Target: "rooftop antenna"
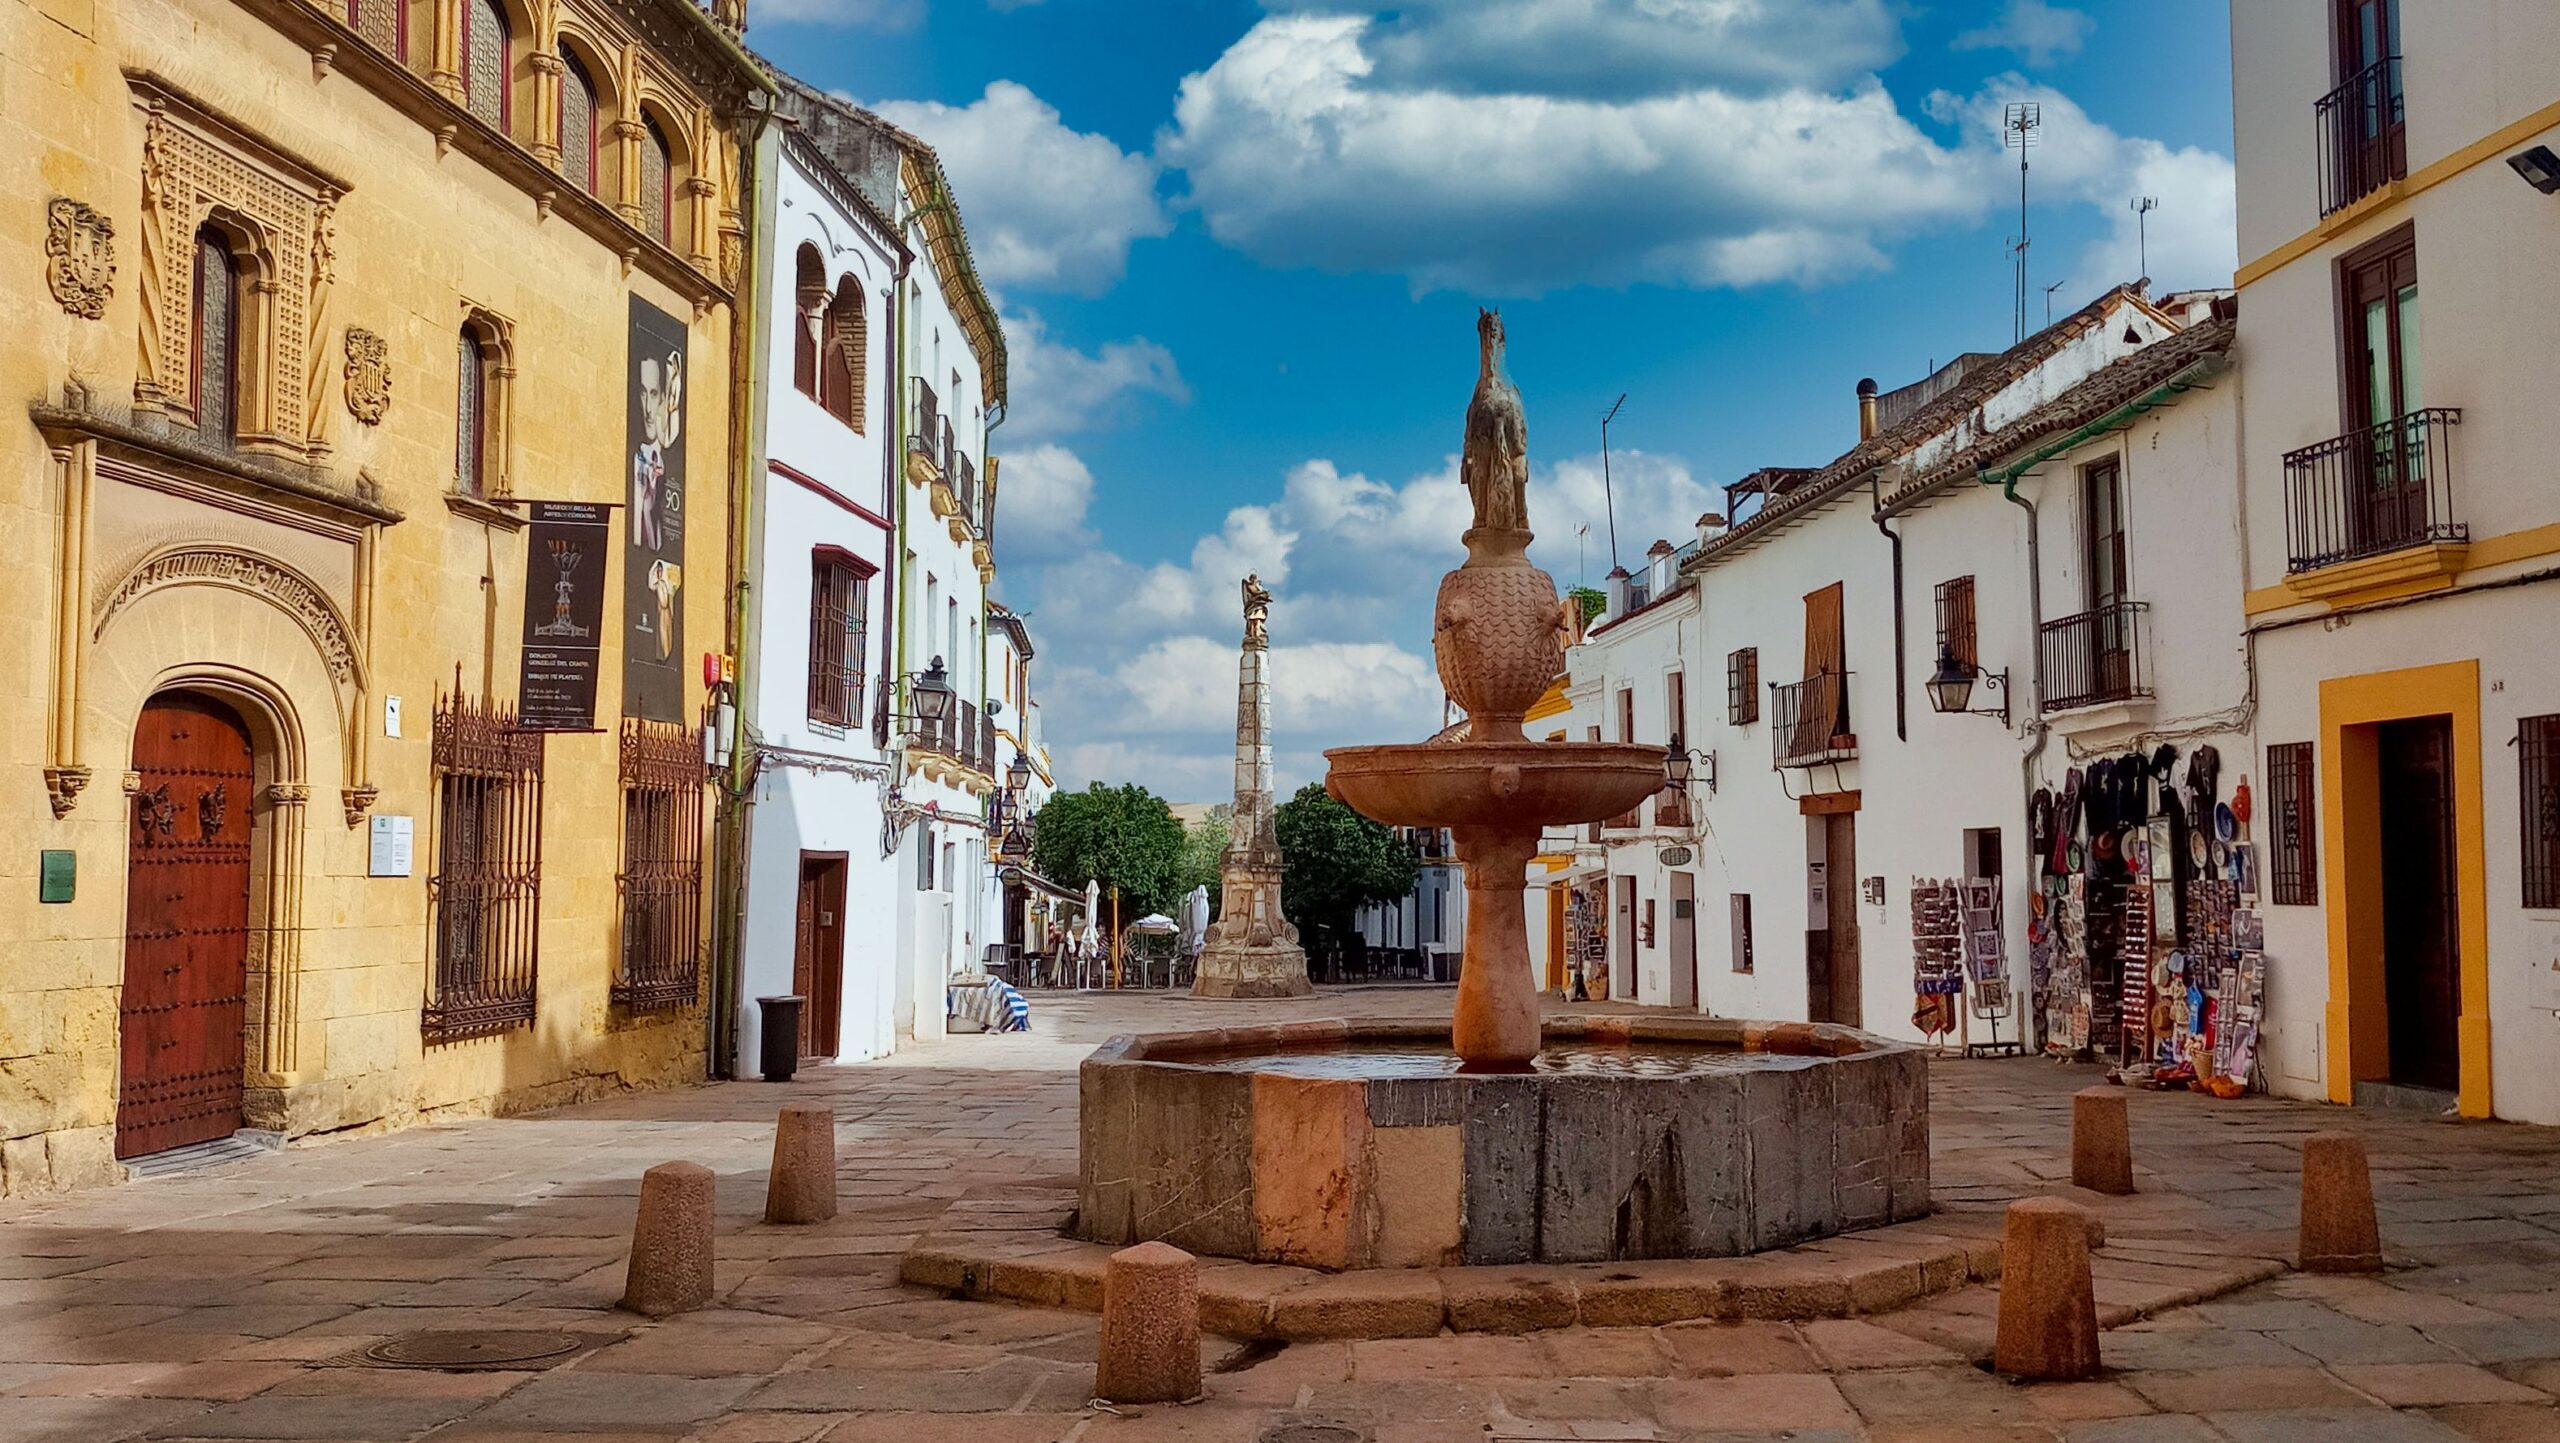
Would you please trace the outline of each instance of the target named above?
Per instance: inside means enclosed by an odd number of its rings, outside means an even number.
[[[1590,527],[1585,523],[1577,527],[1577,587],[1587,587],[1587,543],[1590,533]]]
[[[2140,277],[2145,280],[2149,279],[2147,260],[2147,215],[2159,206],[2158,198],[2149,196],[2138,196],[2129,203],[2137,217],[2139,270]]]
[[[2003,124],[2004,145],[2020,153],[2020,226],[2012,246],[2015,268],[2014,312],[2014,343],[2024,339],[2028,304],[2027,264],[2030,241],[2027,222],[2027,206],[2029,162],[2027,151],[2040,143],[2040,105],[2035,102],[2012,102],[2005,106]]]
[[[2048,285],[2044,289],[2045,303],[2045,322],[2048,327],[2052,322],[2053,296],[2055,292],[2067,283],[2067,278]]]
[[[1604,466],[1604,500],[1607,510],[1610,551],[1613,573],[1618,567],[1618,549],[1614,521],[1614,500],[1611,482],[1608,437],[1608,428],[1627,398],[1623,392],[1602,419],[1601,426]]]

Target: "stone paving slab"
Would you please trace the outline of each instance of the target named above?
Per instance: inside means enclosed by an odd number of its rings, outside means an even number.
[[[1965,1247],[1968,1279],[1892,1312],[1807,1320],[1654,1322],[1622,1284],[1518,1289],[1441,1274],[1434,1337],[1209,1345],[1205,1397],[1194,1406],[1110,1412],[1087,1404],[1095,1319],[1069,1307],[955,1299],[899,1280],[900,1259],[924,1236],[1029,1234],[1075,1173],[1075,1064],[1109,1034],[1330,1016],[1446,1013],[1446,992],[1366,989],[1282,1004],[1206,1004],[1165,996],[1033,997],[1036,1033],[951,1039],[866,1066],[815,1069],[790,1085],[743,1083],[625,1096],[538,1116],[426,1125],[403,1133],[302,1145],[222,1169],[69,1197],[0,1203],[0,1440],[377,1437],[452,1443],[682,1439],[692,1443],[1251,1443],[1294,1423],[1345,1422],[1358,1443],[2014,1443],[2544,1443],[2560,1433],[2560,1133],[2278,1102],[2129,1094],[2139,1193],[2106,1203],[2109,1241],[2095,1263],[2111,1319],[2099,1382],[2018,1388],[1984,1374],[1998,1288],[1970,1276],[2012,1198],[2068,1192],[2068,1100],[2094,1073],[2035,1061],[1932,1062],[1937,1215],[1918,1225]],[[641,1170],[679,1157],[720,1175],[716,1307],[654,1323],[613,1311]],[[2393,1268],[2375,1277],[2329,1278],[2285,1272],[2301,1138],[2340,1126],[2366,1137]],[[601,1344],[546,1372],[445,1373],[348,1367],[350,1350],[427,1328],[478,1326],[593,1332]],[[836,1109],[843,1209],[829,1224],[785,1230],[759,1222],[775,1109],[788,1100]],[[2274,1274],[2201,1306],[2180,1306],[2181,1283],[2245,1264]],[[1497,1302],[1542,1331],[1482,1331]],[[1410,1302],[1390,1295],[1346,1302],[1389,1312]]]

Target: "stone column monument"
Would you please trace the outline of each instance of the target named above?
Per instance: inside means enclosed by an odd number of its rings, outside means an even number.
[[[1230,841],[1221,861],[1221,919],[1210,926],[1195,978],[1194,996],[1213,998],[1260,998],[1302,996],[1313,992],[1296,929],[1283,915],[1281,905],[1282,861],[1275,828],[1267,619],[1272,594],[1251,574],[1242,583],[1245,630],[1240,657],[1234,802]]]

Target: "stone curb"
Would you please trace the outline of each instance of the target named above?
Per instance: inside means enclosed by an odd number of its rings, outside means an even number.
[[[1696,1320],[1803,1320],[1888,1312],[1999,1274],[1999,1242],[1908,1223],[1743,1258],[1339,1271],[1202,1258],[1199,1280],[1203,1328],[1230,1337],[1281,1341],[1432,1336],[1442,1332],[1519,1333],[1572,1326],[1635,1327]],[[1062,1240],[1054,1230],[989,1230],[926,1233],[901,1258],[900,1280],[958,1296],[1098,1313],[1109,1246]]]

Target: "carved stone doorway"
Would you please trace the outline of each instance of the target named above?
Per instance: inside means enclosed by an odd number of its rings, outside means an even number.
[[[135,731],[133,765],[139,781],[132,800],[116,1145],[118,1158],[136,1157],[230,1135],[242,1127],[255,772],[252,737],[238,714],[219,701],[189,691],[155,696],[142,710]]]

